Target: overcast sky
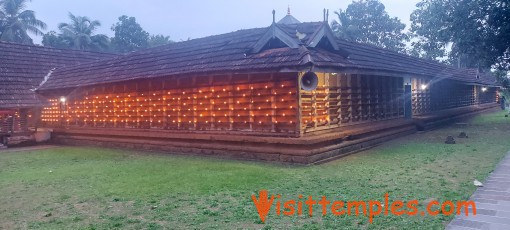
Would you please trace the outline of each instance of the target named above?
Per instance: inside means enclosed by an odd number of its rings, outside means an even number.
[[[341,8],[345,9],[352,0],[315,0],[311,1],[299,0],[290,0],[284,1],[278,0],[186,0],[182,1],[164,0],[74,0],[67,1],[57,0],[31,0],[27,8],[35,11],[37,18],[45,22],[48,26],[46,32],[51,30],[58,31],[57,26],[59,22],[68,22],[68,11],[78,16],[87,16],[94,20],[99,20],[103,25],[95,32],[113,36],[111,26],[118,21],[119,16],[124,15],[136,17],[137,22],[150,34],[162,34],[170,37],[175,41],[185,40],[189,38],[196,38],[235,31],[241,29],[269,26],[272,20],[271,10],[275,9],[277,20],[285,16],[289,5],[292,15],[301,21],[321,21],[324,7],[330,10],[330,21],[336,18],[334,12]],[[409,27],[409,17],[419,0],[381,0],[390,16],[397,17]],[[35,43],[40,43],[41,37],[32,36]]]

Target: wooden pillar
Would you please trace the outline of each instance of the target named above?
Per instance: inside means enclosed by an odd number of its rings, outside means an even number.
[[[275,132],[277,129],[277,123],[276,125],[277,119],[277,109],[275,101],[276,87],[274,74],[272,73],[271,72],[270,81],[268,84],[270,88],[270,104],[271,111],[270,109],[271,123],[271,132]]]
[[[296,125],[296,130],[298,134],[298,136],[302,136],[304,132],[302,121],[302,111],[301,90],[301,80],[302,74],[303,73],[299,72],[297,74],[297,80],[295,85],[296,87],[296,99],[297,103],[296,112],[296,116],[297,120]]]
[[[151,129],[153,125],[154,118],[153,113],[154,115],[153,110],[154,108],[152,99],[153,97],[152,80],[148,80],[148,92],[146,92],[147,96],[148,104],[148,108],[145,109],[148,109],[149,115],[148,115],[149,117],[148,122],[149,120],[149,124],[148,128]]]
[[[361,92],[360,81],[361,75],[351,75],[351,76],[348,82],[350,90],[351,98],[351,120],[355,122],[359,122],[361,119],[362,102],[361,97]]]
[[[412,118],[412,113],[413,115],[412,108],[412,92],[411,88],[412,88],[410,84],[406,84],[405,86],[404,84],[404,116],[407,120],[408,119]]]
[[[28,125],[27,127],[28,117],[28,113],[27,109],[19,109],[19,116],[18,120],[19,124],[19,131],[23,132],[28,131]]]
[[[227,102],[228,104],[228,117],[227,122],[229,122],[229,130],[233,130],[234,128],[234,107],[235,103],[234,96],[234,78],[232,74],[229,74],[228,78],[230,84],[226,86],[225,87],[228,94]]]
[[[365,107],[363,116],[365,121],[370,121],[371,116],[372,112],[371,103],[371,86],[370,82],[371,76],[369,75],[363,75],[363,85],[362,94],[364,97],[364,101]]]
[[[19,110],[15,110],[15,111],[12,115],[11,123],[10,126],[9,131],[10,133],[14,133],[16,130],[17,115],[19,114]]]
[[[313,120],[314,129],[317,128],[318,121],[317,106],[317,90],[312,90],[311,104],[312,122]]]
[[[127,98],[128,90],[127,84],[123,84],[123,88],[120,94],[121,95],[121,107],[122,105],[121,115],[124,121],[124,123],[123,128],[127,128],[129,124],[128,120],[129,118],[129,114],[127,110],[129,109],[128,104],[129,103],[126,98]]]
[[[327,123],[327,127],[330,128],[332,127],[332,120],[330,114],[330,74],[328,73],[324,73],[324,100],[323,98],[324,102],[325,119]]]
[[[249,116],[250,130],[253,131],[254,131],[255,125],[254,112],[255,114],[254,109],[255,109],[253,105],[254,98],[253,91],[253,84],[248,84],[249,92],[250,92],[248,96],[250,102],[249,105],[248,109],[249,111]],[[252,76],[253,75],[248,75],[248,82],[250,82],[251,83],[253,81]]]
[[[198,93],[198,88],[196,85],[196,76],[193,76],[191,80],[192,82],[191,84],[192,88],[190,89],[192,104],[191,108],[192,110],[192,128],[193,130],[197,130],[199,116],[197,112],[198,100],[197,101]]]
[[[135,128],[140,128],[140,124],[139,122],[141,118],[141,114],[139,112],[139,108],[140,104],[138,96],[139,94],[139,86],[138,82],[135,82],[135,92],[137,93],[134,93],[132,99],[131,99],[134,103],[134,107],[133,109],[135,113],[134,119],[136,119],[136,122],[132,122],[135,124]]]

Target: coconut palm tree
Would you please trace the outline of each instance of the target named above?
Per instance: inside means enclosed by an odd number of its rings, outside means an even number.
[[[32,33],[36,35],[43,35],[41,29],[46,29],[46,24],[35,17],[34,11],[29,10],[25,10],[26,6],[27,0],[0,0],[0,40],[22,43],[27,44],[33,44],[32,40],[28,34],[28,33]]]
[[[355,36],[352,35],[357,31],[354,31],[356,28],[352,26],[348,17],[346,13],[347,12],[341,9],[338,11],[333,12],[338,16],[338,21],[334,20],[331,24],[331,27],[333,31],[338,37],[351,41],[355,40]]]
[[[109,40],[107,36],[102,34],[96,35],[92,35],[94,32],[101,24],[98,20],[92,20],[85,16],[76,16],[69,12],[70,23],[60,23],[58,26],[61,32],[62,37],[71,49],[72,48],[82,50],[99,50],[103,48],[108,48]]]

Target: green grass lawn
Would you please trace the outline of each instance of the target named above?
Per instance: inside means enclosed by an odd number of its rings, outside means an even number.
[[[303,229],[343,228],[348,229],[442,229],[454,216],[377,216],[370,225],[367,217],[320,215],[319,208],[315,207],[314,216],[277,216],[272,208],[265,224],[260,221],[251,196],[266,188],[270,194],[281,194],[283,200],[296,199],[299,194],[311,195],[316,199],[323,195],[332,200],[384,200],[384,193],[389,193],[390,200],[419,200],[420,211],[429,200],[467,200],[476,188],[472,185],[473,178],[483,181],[499,161],[510,149],[510,118],[505,118],[502,111],[478,116],[468,122],[467,128],[454,125],[432,131],[411,135],[391,141],[369,150],[317,166],[292,166],[267,163],[238,161],[200,157],[192,157],[87,147],[65,147],[27,152],[0,153],[0,229],[219,229],[262,229],[277,229],[293,227]],[[467,131],[469,139],[457,139],[457,145],[447,145],[443,143],[447,135],[457,136],[460,131]]]

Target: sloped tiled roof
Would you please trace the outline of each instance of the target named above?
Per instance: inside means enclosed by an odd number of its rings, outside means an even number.
[[[487,73],[481,73],[476,69],[462,69],[432,61],[419,58],[403,54],[390,50],[384,49],[374,46],[355,42],[351,42],[341,39],[337,39],[338,44],[348,52],[349,52],[349,61],[361,68],[365,69],[380,70],[394,72],[405,73],[413,75],[421,75],[436,78],[436,80],[448,79],[460,81],[468,83],[479,84],[496,85],[495,77]]]
[[[287,15],[277,22],[279,24],[296,24],[301,23],[301,22],[291,15],[291,13],[290,6],[289,6],[287,11]]]
[[[307,50],[287,48],[270,49],[254,54],[249,54],[253,44],[266,32],[267,28],[256,28],[186,41],[134,52],[124,56],[104,61],[90,63],[56,70],[49,79],[40,89],[43,90],[59,88],[71,88],[102,83],[108,83],[143,78],[159,77],[182,74],[205,73],[221,71],[278,71],[283,68],[289,68],[308,64],[302,62],[303,57],[308,54]]]
[[[347,56],[339,51],[332,50],[322,47],[311,47],[306,45],[317,31],[324,28],[324,24],[320,22],[309,22],[289,25],[281,24],[274,24],[270,27],[276,26],[299,44],[299,48],[282,47],[263,49],[257,53],[250,53],[254,46],[267,32],[269,28],[255,28],[181,42],[139,51],[105,61],[99,61],[57,69],[51,76],[48,81],[38,89],[44,91],[56,89],[72,88],[137,79],[161,77],[188,74],[202,74],[220,72],[263,72],[286,71],[307,71],[311,66],[341,71],[350,70],[374,70],[382,74],[392,73],[427,76],[433,78],[458,80],[468,83],[493,84],[493,82],[484,78],[477,79],[472,72],[406,55],[369,45],[346,41],[341,39],[333,40],[341,50],[346,52]]]
[[[300,21],[296,19],[296,18],[289,14],[288,14],[276,23],[281,24],[296,24],[300,23]]]
[[[32,90],[40,84],[44,78],[51,70],[59,67],[72,66],[81,63],[99,60],[102,59],[115,57],[118,55],[84,51],[59,49],[30,45],[19,44],[0,41],[0,108],[8,108],[31,107],[40,104],[38,97]]]
[[[280,28],[296,40],[297,43],[301,42],[305,44],[310,40],[312,36],[324,23],[320,22],[306,22],[308,23],[290,24],[278,24],[279,28]],[[298,33],[305,37],[303,37],[300,39],[297,37]]]
[[[461,76],[464,76],[463,80],[470,83],[477,83],[489,85],[493,85],[498,84],[496,80],[495,76],[489,73],[481,72],[477,69],[476,68],[472,68],[470,69],[463,69],[464,74]],[[468,78],[467,80],[465,76],[470,76],[475,78]]]
[[[12,79],[5,81],[2,79],[0,82],[0,109],[5,108],[14,108],[33,107],[40,106],[41,102],[38,95],[31,90],[27,89],[26,85],[29,85],[29,82],[22,78]]]

